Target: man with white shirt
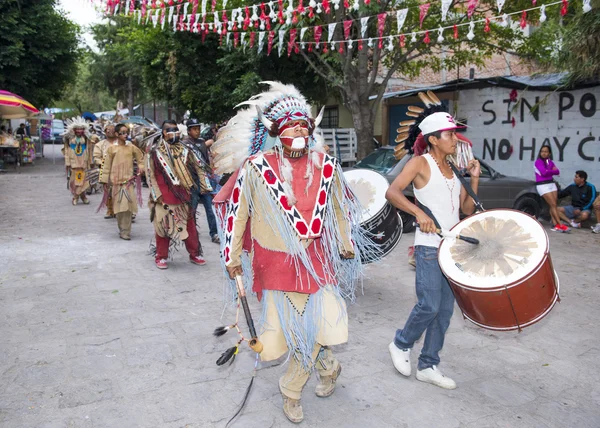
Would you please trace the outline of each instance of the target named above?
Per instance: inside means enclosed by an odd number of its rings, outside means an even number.
[[[472,214],[475,208],[474,201],[470,198],[451,168],[446,157],[454,154],[458,143],[456,131],[459,128],[450,114],[443,112],[436,112],[424,118],[418,125],[429,148],[428,153],[412,158],[387,190],[386,197],[395,207],[414,216],[420,226],[415,235],[416,289],[418,300],[402,329],[398,329],[389,349],[395,367],[403,375],[408,377],[411,373],[410,351],[416,341],[425,333],[425,341],[418,361],[417,379],[447,389],[456,389],[456,383],[441,373],[437,367],[440,362],[439,352],[443,346],[445,334],[453,312],[454,298],[452,291],[440,268],[437,257],[437,253],[441,238],[436,232],[437,228],[432,217],[424,212],[430,210],[443,230],[448,230],[458,223],[460,211],[466,214]],[[467,168],[471,178],[471,187],[477,193],[480,171],[479,161],[471,159]],[[412,203],[404,196],[403,190],[413,182],[415,199],[419,205]]]

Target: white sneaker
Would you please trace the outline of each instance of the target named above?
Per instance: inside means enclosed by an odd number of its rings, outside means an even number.
[[[388,347],[394,365],[397,370],[403,375],[407,377],[411,375],[410,349],[401,349],[396,346],[394,342],[391,342]]]
[[[572,227],[576,229],[581,228],[581,224],[574,221],[571,221],[570,223]]]
[[[600,233],[600,223],[597,223],[596,225],[591,228],[593,233],[597,233],[596,234]]]
[[[435,385],[445,389],[455,389],[457,386],[455,382],[451,379],[443,375],[437,368],[435,365],[430,368],[423,370],[417,370],[416,376],[417,380]]]

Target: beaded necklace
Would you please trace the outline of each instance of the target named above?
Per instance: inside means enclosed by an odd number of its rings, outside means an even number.
[[[445,181],[447,187],[450,193],[450,199],[452,208],[452,212],[454,212],[455,208],[453,200],[453,191],[455,186],[454,173],[455,172],[451,171],[452,177],[449,179],[446,177],[441,167],[436,158],[432,155],[431,156],[432,158],[438,167]],[[448,185],[448,181],[452,181],[452,186]],[[449,166],[449,162],[447,161],[447,162]]]

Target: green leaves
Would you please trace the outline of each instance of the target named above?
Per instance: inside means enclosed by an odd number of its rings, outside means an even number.
[[[0,87],[18,94],[34,104],[38,108],[44,107],[60,97],[64,87],[75,77],[78,46],[79,27],[64,17],[64,14],[56,10],[54,0],[21,0],[0,2],[0,74]]]

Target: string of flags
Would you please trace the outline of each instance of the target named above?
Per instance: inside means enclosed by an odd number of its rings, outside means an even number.
[[[415,43],[420,39],[427,44],[431,43],[431,36],[437,34],[437,43],[443,43],[445,33],[450,29],[453,39],[459,39],[459,29],[468,26],[467,40],[474,40],[476,25],[484,24],[484,32],[490,32],[492,22],[504,27],[510,26],[509,19],[514,16],[520,16],[518,25],[523,29],[527,26],[527,14],[536,10],[540,12],[539,23],[547,21],[546,8],[561,5],[561,17],[567,14],[569,0],[561,0],[537,6],[537,0],[532,0],[533,7],[519,11],[473,20],[472,18],[479,0],[469,0],[467,4],[467,15],[470,21],[432,29],[423,29],[423,24],[430,8],[430,3],[419,5],[419,30],[404,34],[402,30],[410,8],[386,11],[375,15],[314,26],[290,27],[299,22],[298,17],[307,14],[310,18],[316,13],[329,13],[340,8],[341,0],[310,1],[307,7],[303,6],[303,0],[298,0],[298,6],[294,8],[294,0],[290,0],[286,9],[282,0],[231,9],[226,9],[228,0],[222,0],[222,9],[216,10],[217,0],[212,0],[211,11],[208,11],[208,0],[171,0],[160,2],[156,0],[142,0],[140,9],[135,9],[135,0],[107,0],[105,14],[112,15],[121,14],[131,16],[139,24],[159,26],[164,29],[167,25],[174,31],[189,31],[200,34],[203,42],[210,32],[219,34],[221,43],[225,42],[226,46],[257,48],[259,53],[263,52],[265,37],[267,41],[267,54],[270,55],[277,35],[278,55],[282,55],[287,34],[287,54],[299,53],[300,49],[309,51],[319,50],[323,53],[338,50],[341,54],[345,49],[353,49],[355,44],[362,51],[365,43],[371,49],[376,42],[379,49],[393,50],[395,41],[400,48],[406,47],[406,42]],[[445,22],[453,0],[441,0],[441,21]],[[396,19],[396,34],[384,35],[386,22]],[[360,6],[359,0],[343,0],[344,8],[357,10]],[[377,23],[375,36],[368,36],[368,23],[375,18]],[[360,25],[360,38],[350,38],[354,22]],[[591,10],[591,0],[583,0],[582,10],[585,14]],[[496,0],[498,12],[502,12],[506,0]],[[343,39],[334,40],[335,30],[342,29]],[[327,30],[327,41],[322,40],[324,26]],[[276,32],[272,27],[271,23],[280,24]],[[313,40],[307,39],[306,35],[310,30]],[[367,6],[371,0],[363,0]],[[398,5],[403,0],[395,0]],[[207,22],[207,18],[212,18],[212,22]]]

